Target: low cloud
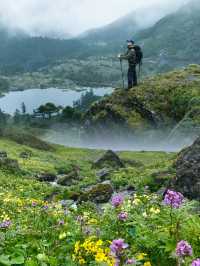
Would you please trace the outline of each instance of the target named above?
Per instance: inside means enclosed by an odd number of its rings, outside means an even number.
[[[55,0],[0,0],[0,24],[12,31],[16,31],[17,30],[35,36],[43,35],[44,36],[55,36],[66,37],[70,34],[75,35],[91,28],[99,27],[109,23],[118,18],[132,11],[142,8],[148,8],[152,6],[156,7],[147,16],[147,19],[142,18],[138,18],[139,22],[148,24],[150,20],[152,22],[157,19],[166,14],[175,10],[186,2],[188,0],[148,0],[148,4],[146,0],[135,1],[131,0]]]

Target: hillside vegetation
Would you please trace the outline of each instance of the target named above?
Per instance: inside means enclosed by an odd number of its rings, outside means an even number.
[[[120,89],[116,89],[112,95],[105,98],[101,101],[94,104],[87,113],[86,117],[90,122],[90,126],[87,131],[92,134],[99,133],[100,135],[105,133],[110,130],[114,135],[116,129],[120,130],[124,128],[134,133],[135,135],[140,134],[146,130],[164,131],[172,137],[178,132],[186,136],[191,134],[198,135],[199,131],[199,122],[200,72],[200,65],[191,65],[181,70],[177,70],[164,74],[148,78],[143,81],[136,87],[128,91]]]
[[[179,208],[172,208],[162,203],[162,196],[154,193],[171,179],[174,173],[173,163],[176,158],[175,154],[144,152],[122,152],[118,154],[125,164],[125,168],[113,169],[107,177],[107,181],[103,184],[97,174],[97,169],[93,168],[93,162],[102,155],[103,151],[76,149],[54,146],[54,152],[35,149],[14,142],[5,138],[0,140],[0,150],[6,152],[10,159],[0,159],[0,185],[1,189],[0,198],[1,207],[0,212],[0,233],[1,237],[0,250],[0,265],[52,266],[71,265],[106,265],[114,266],[118,260],[121,265],[126,265],[127,261],[132,265],[159,265],[166,266],[171,265],[175,266],[181,257],[173,255],[177,244],[180,240],[186,240],[192,245],[193,251],[192,255],[188,254],[184,265],[189,266],[192,260],[200,254],[200,244],[198,236],[200,234],[199,217],[195,212],[196,203],[185,200]],[[54,186],[47,182],[38,179],[46,174],[46,178],[51,178],[55,175],[66,174],[72,171],[77,166],[81,180],[73,179],[72,183],[65,186]],[[114,191],[119,194],[112,199],[112,203],[99,204],[94,200],[103,201],[103,196],[107,195],[105,191],[97,190],[108,187],[110,181]],[[123,239],[124,249],[109,253],[117,239]],[[91,198],[89,193],[93,193]]]

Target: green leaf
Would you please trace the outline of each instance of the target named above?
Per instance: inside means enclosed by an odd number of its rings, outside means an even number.
[[[12,265],[18,264],[16,265],[24,264],[24,263],[25,260],[23,256],[17,256],[19,257],[12,258],[10,262],[11,266]]]
[[[0,255],[0,264],[6,265],[10,266],[11,264],[9,258],[9,256],[7,255]]]

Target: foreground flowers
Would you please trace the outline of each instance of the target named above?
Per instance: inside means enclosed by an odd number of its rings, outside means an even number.
[[[167,191],[164,198],[164,203],[167,205],[169,205],[174,208],[178,208],[182,205],[184,197],[183,196],[181,193],[170,190],[167,190]]]
[[[122,205],[124,200],[123,196],[119,194],[114,196],[113,196],[112,200],[112,204],[114,207],[118,207]]]

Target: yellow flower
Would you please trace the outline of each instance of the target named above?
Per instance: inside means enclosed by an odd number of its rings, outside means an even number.
[[[67,237],[66,233],[62,233],[59,235],[59,239],[62,240],[66,238]]]
[[[151,207],[150,210],[150,211],[152,214],[156,214],[160,213],[160,209],[158,208]]]
[[[148,255],[144,253],[139,253],[136,258],[138,259],[136,260],[142,260]]]
[[[150,262],[148,262],[150,261],[146,262],[145,261],[144,266],[152,266]]]

